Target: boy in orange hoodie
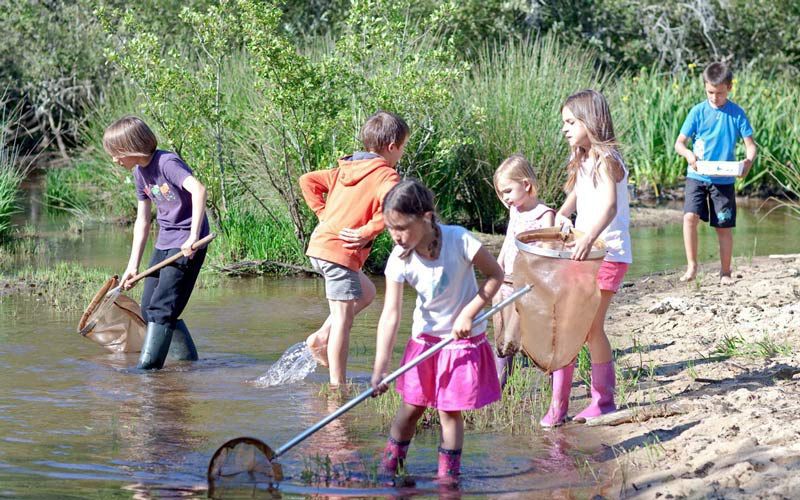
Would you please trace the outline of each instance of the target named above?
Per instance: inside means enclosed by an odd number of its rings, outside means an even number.
[[[367,150],[338,159],[338,168],[307,173],[300,177],[299,182],[305,201],[320,220],[311,237],[307,252],[313,267],[325,277],[326,297],[329,303],[330,313],[322,327],[307,338],[306,342],[320,363],[329,366],[330,383],[333,388],[345,383],[350,331],[355,315],[371,303],[376,294],[375,286],[361,270],[369,254],[372,242],[383,230],[382,204],[384,196],[400,179],[395,167],[402,156],[409,134],[409,128],[402,118],[389,112],[379,111],[369,118],[362,128],[359,138]]]

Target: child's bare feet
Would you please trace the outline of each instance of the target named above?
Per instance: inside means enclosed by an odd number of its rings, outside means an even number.
[[[679,279],[680,282],[689,282],[694,280],[696,276],[696,269],[690,266],[687,270]]]
[[[729,272],[728,274],[721,274],[720,277],[720,284],[723,285],[732,285],[736,282],[735,281]]]
[[[316,333],[312,333],[306,340],[306,343],[314,359],[322,366],[326,367],[328,366],[327,351],[327,342],[320,339]]]

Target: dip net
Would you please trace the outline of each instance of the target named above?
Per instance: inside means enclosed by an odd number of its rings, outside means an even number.
[[[140,313],[140,306],[136,301],[117,291],[107,296],[108,292],[118,286],[119,282],[118,276],[114,275],[106,281],[99,291],[95,295],[80,319],[78,330],[80,334],[114,353],[131,353],[140,352],[146,335],[146,325]]]
[[[571,260],[572,251],[568,244],[581,234],[572,230],[567,235],[556,228],[547,228],[519,233],[516,242],[519,252],[514,264],[514,288],[529,284],[533,286],[532,292],[521,297],[515,305],[519,314],[519,344],[524,353],[541,369],[550,373],[567,365],[574,360],[586,339],[600,301],[600,291],[596,282],[597,273],[605,255],[605,243],[597,240],[587,259],[582,261]]]
[[[257,439],[249,437],[240,437],[229,441],[222,445],[215,453],[210,461],[207,473],[209,492],[209,498],[224,498],[244,489],[269,489],[276,483],[283,480],[282,468],[277,462],[273,461],[274,453],[265,443]]]

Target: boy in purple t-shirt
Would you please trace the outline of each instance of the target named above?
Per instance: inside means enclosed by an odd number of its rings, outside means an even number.
[[[182,251],[183,257],[146,278],[141,303],[142,316],[148,324],[147,333],[138,364],[140,369],[161,369],[168,354],[178,360],[198,360],[198,354],[186,324],[179,317],[188,302],[206,254],[206,249],[192,250],[193,243],[209,234],[209,224],[205,213],[206,189],[193,175],[191,170],[176,153],[157,150],[157,139],[149,127],[139,117],[127,116],[111,124],[104,132],[103,146],[114,162],[133,172],[138,203],[131,253],[127,268],[121,279],[124,289],[131,288],[127,280],[137,274],[150,229],[152,203],[156,203],[159,229],[151,260],[151,266]]]

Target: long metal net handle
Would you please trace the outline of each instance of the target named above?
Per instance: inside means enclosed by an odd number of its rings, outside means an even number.
[[[371,387],[329,415],[276,450],[272,459],[276,459],[342,415],[371,396],[375,390]],[[381,385],[391,383],[401,375],[430,357],[456,339],[453,334],[449,334],[436,344],[425,351],[409,362],[385,377],[380,383]],[[484,321],[532,289],[532,285],[529,284],[519,289],[475,319],[472,323],[473,327]]]

